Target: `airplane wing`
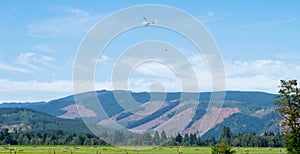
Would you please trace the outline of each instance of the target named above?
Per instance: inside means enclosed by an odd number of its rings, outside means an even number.
[[[143,17],[145,21],[150,22],[144,17]]]

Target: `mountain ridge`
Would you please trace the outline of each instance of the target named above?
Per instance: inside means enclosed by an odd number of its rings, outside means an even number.
[[[105,110],[110,119],[98,119],[97,125],[105,124],[110,125],[107,121],[112,120],[120,124],[129,129],[136,129],[155,130],[162,129],[161,124],[165,122],[175,120],[179,115],[184,116],[188,116],[187,112],[192,113],[191,110],[187,110],[186,108],[179,109],[180,104],[191,100],[198,104],[192,119],[185,129],[189,129],[191,126],[195,127],[195,124],[203,124],[203,116],[209,115],[213,117],[216,115],[207,113],[208,104],[213,92],[166,92],[155,92],[151,93],[147,92],[117,91],[101,90],[99,91],[92,91],[79,94],[75,94],[82,96],[80,101],[91,102],[91,95],[96,94],[102,106]],[[204,137],[215,136],[221,132],[220,127],[226,124],[237,132],[254,132],[260,135],[265,130],[271,130],[275,132],[279,132],[279,122],[280,118],[278,114],[274,109],[275,94],[257,91],[225,91],[225,99],[222,107],[215,109],[218,111],[224,111],[223,117],[217,117],[219,123],[207,130],[203,128],[206,132],[202,134]],[[73,116],[73,119],[80,118],[74,108],[75,102],[74,95],[70,95],[62,98],[52,100],[48,102],[41,102],[37,104],[25,104],[21,105],[17,103],[9,104],[0,104],[0,108],[4,108],[8,106],[13,107],[18,107],[29,108],[33,110],[49,114],[57,117],[69,119]],[[130,100],[126,94],[129,94],[136,102],[141,104],[141,108],[146,108],[152,105],[150,101],[155,102],[161,95],[165,95],[165,100],[159,103],[164,104],[155,112],[146,116],[142,116],[138,117],[124,109],[120,104],[120,100],[124,103],[131,103]],[[90,113],[91,118],[93,118],[93,107],[82,105],[83,109]],[[251,128],[253,121],[257,123],[256,128]],[[190,130],[189,133],[194,133],[201,134],[200,130],[192,132]],[[185,94],[186,98],[181,98],[182,94]],[[274,121],[270,123],[265,121]],[[152,95],[154,98],[150,99]],[[246,121],[242,119],[249,119]],[[240,126],[242,126],[248,127],[246,128]]]

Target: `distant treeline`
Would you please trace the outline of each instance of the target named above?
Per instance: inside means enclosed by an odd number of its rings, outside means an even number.
[[[235,147],[283,147],[284,145],[283,141],[282,140],[282,135],[269,131],[261,135],[258,135],[254,133],[241,133],[235,134],[230,131],[230,128],[225,126],[222,131],[222,133],[219,139],[220,140],[217,140],[213,137],[206,139],[202,140],[199,136],[198,138],[195,134],[186,134],[183,136],[179,134],[176,137],[172,138],[171,142],[168,142],[168,145],[173,145],[192,146],[211,146],[215,145],[219,142],[222,142]]]
[[[62,132],[64,131],[59,130],[55,132],[49,133],[34,133],[30,132],[22,133],[10,133],[9,134],[8,129],[2,129],[0,132],[0,144],[3,145],[9,145],[7,144],[14,145],[108,145],[103,140],[96,136],[91,134],[77,134],[67,135]]]
[[[106,133],[100,134],[101,138],[110,143],[117,145],[153,145],[153,146],[157,145],[178,146],[211,146],[215,145],[219,142],[224,142],[231,146],[240,147],[283,147],[284,145],[282,139],[282,135],[278,134],[280,133],[275,134],[274,132],[268,131],[261,135],[253,133],[241,133],[235,134],[230,131],[230,128],[225,126],[223,128],[221,136],[217,139],[214,137],[203,139],[195,134],[188,134],[182,135],[178,133],[176,136],[167,138],[166,134],[163,130],[160,134],[156,130],[152,136],[147,132],[135,138],[126,136],[126,135],[119,131],[115,131],[114,135],[109,135]]]
[[[9,144],[14,145],[107,145],[110,143],[116,145],[129,145],[133,146],[142,145],[149,145],[156,146],[154,145],[177,146],[211,146],[215,145],[219,142],[223,142],[229,145],[237,147],[283,147],[282,137],[280,134],[276,134],[272,132],[266,132],[262,135],[258,135],[254,133],[241,133],[235,134],[231,132],[229,127],[224,127],[220,136],[219,140],[213,137],[206,139],[202,139],[195,134],[188,134],[182,135],[178,133],[176,136],[168,138],[163,130],[161,133],[155,132],[153,136],[148,133],[145,133],[139,136],[134,137],[130,137],[124,134],[120,131],[115,131],[112,135],[105,132],[100,135],[100,137],[90,134],[64,134],[64,132],[60,130],[50,133],[34,133],[30,132],[24,133],[9,133],[7,129],[0,130],[0,144],[5,145]]]
[[[206,139],[202,140],[199,136],[198,138],[195,134],[186,134],[182,137],[179,133],[176,137],[172,138],[172,141],[167,144],[171,145],[194,146],[211,146],[215,145],[219,142],[222,142],[235,147],[283,147],[284,145],[282,139],[282,135],[273,133],[274,132],[266,132],[262,135],[258,135],[254,133],[243,133],[233,134],[227,126],[226,128],[227,132],[224,132],[224,128],[219,140],[217,140],[213,137]]]

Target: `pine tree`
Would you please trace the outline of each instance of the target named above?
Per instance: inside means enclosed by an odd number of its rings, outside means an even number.
[[[153,141],[155,145],[159,145],[161,141],[158,131],[155,131],[153,139]]]
[[[163,130],[161,133],[161,138],[162,142],[166,142],[167,140],[167,136],[165,131]]]

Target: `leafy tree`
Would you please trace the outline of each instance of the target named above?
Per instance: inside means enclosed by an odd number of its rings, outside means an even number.
[[[300,92],[296,80],[290,80],[286,81],[281,79],[277,98],[279,99],[275,101],[275,105],[277,106],[277,110],[283,118],[283,122],[282,120],[281,124],[283,127],[285,135],[286,142],[286,146],[289,153],[298,154],[300,154],[300,101]]]
[[[219,142],[218,144],[212,147],[212,154],[232,154],[237,152],[233,150],[232,149],[228,144],[227,144],[223,142]]]

